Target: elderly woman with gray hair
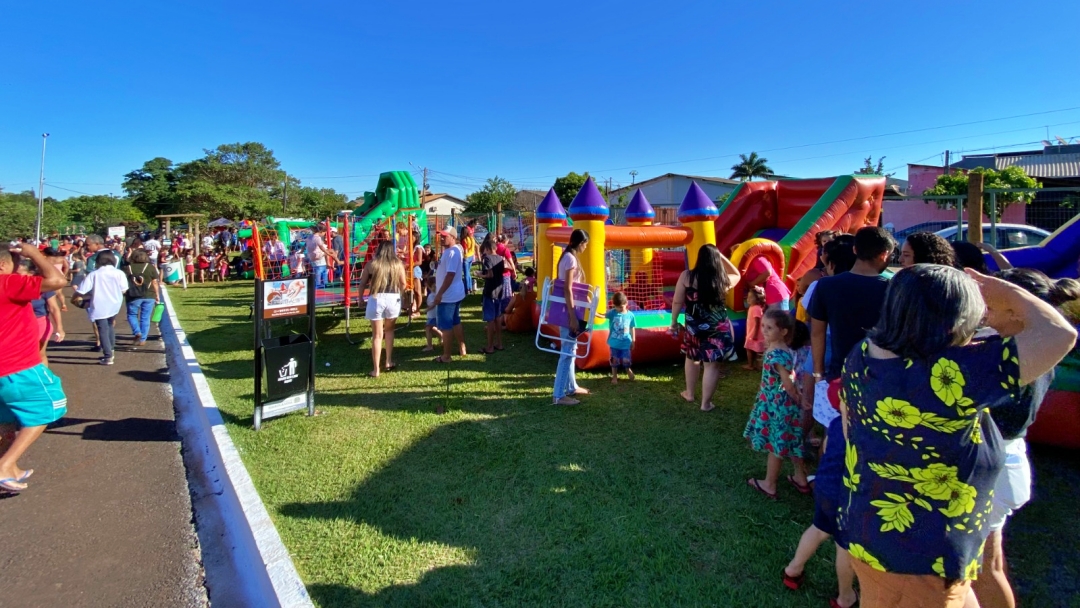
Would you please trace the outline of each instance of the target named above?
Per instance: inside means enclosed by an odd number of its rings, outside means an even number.
[[[898,273],[890,283],[879,322],[847,357],[842,378],[844,426],[847,442],[838,530],[848,544],[862,592],[861,605],[865,608],[906,606],[958,608],[964,606],[982,562],[982,547],[988,535],[994,484],[1004,467],[1005,454],[1001,435],[989,412],[1018,403],[1020,390],[1054,367],[1074,345],[1077,331],[1051,306],[1014,285],[977,273],[937,265],[917,264]],[[983,319],[1019,329],[1009,337],[974,338]]]

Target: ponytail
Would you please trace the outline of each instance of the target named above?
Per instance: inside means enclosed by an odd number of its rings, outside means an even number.
[[[1055,281],[1050,289],[1048,296],[1049,303],[1056,307],[1066,305],[1080,300],[1080,281],[1069,278],[1063,278]]]

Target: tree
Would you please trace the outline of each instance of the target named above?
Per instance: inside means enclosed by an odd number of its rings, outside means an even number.
[[[876,167],[872,161],[872,156],[869,156],[864,159],[864,166],[861,168],[855,171],[855,174],[866,175],[882,175],[886,177],[892,177],[895,173],[884,174],[884,162],[885,156],[880,157],[877,162]]]
[[[510,208],[514,202],[517,192],[516,188],[508,181],[495,175],[495,178],[489,178],[483,188],[466,196],[466,204],[465,212],[471,214],[484,214],[494,212],[501,213],[504,208]]]
[[[582,175],[570,171],[566,176],[556,179],[553,186],[554,191],[564,206],[569,206],[578,193],[581,188],[590,176],[587,171]]]
[[[774,174],[773,170],[767,165],[767,159],[758,156],[756,152],[751,152],[749,156],[740,153],[741,162],[732,166],[732,170],[731,179],[739,179],[743,181],[751,181],[756,177],[766,178]]]
[[[345,208],[348,200],[347,195],[338,193],[331,188],[299,187],[289,191],[289,209],[299,209],[305,217],[320,219],[328,217],[336,217],[337,213]]]
[[[133,200],[129,198],[122,198],[109,195],[83,195],[66,199],[58,203],[64,210],[67,217],[72,223],[84,225],[93,232],[103,233],[108,227],[122,225],[133,228],[141,227],[147,220],[147,216],[133,204]]]
[[[174,213],[178,202],[176,190],[177,178],[172,160],[161,157],[157,157],[149,161],[145,162],[142,168],[126,174],[122,186],[135,207],[148,217],[152,217],[156,215]]]
[[[281,193],[282,173],[279,163],[271,150],[256,141],[246,143],[224,144],[212,150],[206,150],[203,158],[181,164],[175,168],[178,209],[182,212],[195,212],[235,219],[272,215],[281,209]]]
[[[934,187],[924,191],[923,195],[964,196],[968,194],[969,173],[979,173],[984,176],[984,189],[1003,189],[1007,188],[1026,189],[1035,189],[1042,188],[1042,184],[1035,179],[1028,176],[1024,170],[1017,166],[1010,166],[1000,172],[986,168],[976,168],[967,173],[957,170],[945,175],[938,176]],[[998,193],[996,197],[998,218],[1007,205],[1017,203],[1029,204],[1035,197],[1035,192],[1022,192],[1020,193]],[[942,209],[955,208],[957,199],[934,199],[929,196],[925,202],[933,201]],[[984,214],[991,215],[990,198],[987,194],[983,201]]]

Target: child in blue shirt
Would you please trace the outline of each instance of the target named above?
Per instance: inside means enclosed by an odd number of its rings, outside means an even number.
[[[628,310],[628,299],[624,293],[618,292],[612,298],[613,307],[606,313],[606,317],[609,322],[608,347],[609,345],[612,383],[617,385],[618,379],[618,370],[621,368],[625,369],[629,380],[634,380],[635,376],[631,368],[631,350],[636,337],[635,327],[636,327],[634,314]]]

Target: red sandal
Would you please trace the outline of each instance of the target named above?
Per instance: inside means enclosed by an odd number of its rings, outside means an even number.
[[[783,572],[783,584],[788,588],[792,590],[798,590],[801,586],[805,577],[805,573],[793,577],[787,574],[785,569]]]

